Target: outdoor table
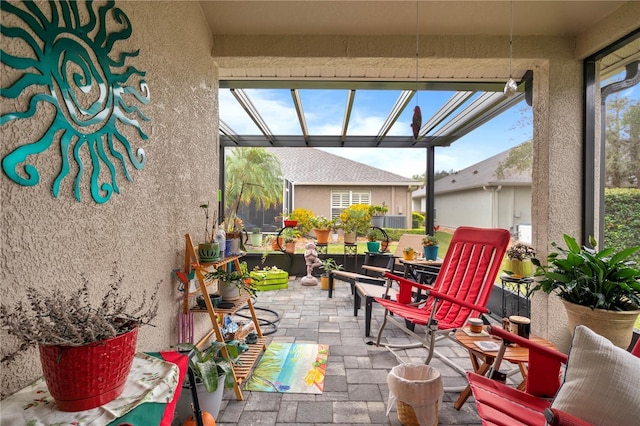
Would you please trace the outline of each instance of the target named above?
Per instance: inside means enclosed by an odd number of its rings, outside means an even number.
[[[486,351],[478,347],[475,342],[482,341],[494,342],[502,346],[502,339],[492,338],[486,331],[486,325],[478,336],[467,334],[464,328],[456,330],[455,335],[456,339],[462,346],[468,350],[470,359],[475,373],[481,375],[485,375],[495,360],[498,351]],[[520,390],[524,390],[526,384],[528,356],[529,352],[528,348],[521,347],[516,345],[506,346],[503,360],[516,364],[523,378],[522,382],[516,387]],[[458,399],[454,404],[455,409],[460,409],[471,394],[471,389],[468,384],[460,395]],[[531,335],[529,340],[552,349],[557,350],[554,344],[543,338],[537,336]]]

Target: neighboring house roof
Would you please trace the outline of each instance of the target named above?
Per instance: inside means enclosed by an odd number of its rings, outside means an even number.
[[[285,179],[297,185],[340,185],[399,186],[409,186],[419,184],[415,180],[392,173],[314,148],[299,148],[264,148],[269,152],[273,153],[279,159]]]
[[[434,190],[434,194],[453,192],[489,186],[530,186],[532,182],[531,173],[531,168],[523,171],[511,170],[506,170],[502,178],[497,178],[496,171],[500,163],[508,157],[509,153],[514,147],[455,173],[435,181]],[[417,199],[426,197],[424,188],[420,188],[412,193],[412,198]]]

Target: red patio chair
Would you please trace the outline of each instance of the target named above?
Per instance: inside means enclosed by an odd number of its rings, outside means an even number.
[[[506,385],[490,378],[493,371],[499,370],[502,356],[505,347],[503,344],[487,377],[470,372],[467,373],[468,378],[480,417],[483,425],[502,425],[506,426],[519,425],[541,426],[546,424],[576,426],[590,425],[591,424],[573,415],[551,407],[552,399],[560,387],[560,372],[561,364],[566,364],[569,356],[508,332],[499,327],[489,326],[488,333],[497,336],[529,349],[529,361],[526,388],[524,392]],[[640,358],[640,341],[638,340],[631,353]]]
[[[384,275],[400,283],[400,290],[397,300],[376,299],[385,309],[384,319],[377,336],[376,345],[380,346],[382,334],[388,321],[392,322],[406,333],[418,339],[420,343],[407,346],[383,345],[390,349],[423,346],[428,349],[429,353],[425,363],[429,364],[434,353],[446,363],[463,375],[466,371],[438,353],[435,349],[436,342],[445,337],[453,340],[455,330],[464,326],[470,317],[479,317],[488,311],[486,306],[510,239],[509,231],[502,229],[486,229],[467,227],[460,227],[454,232],[451,242],[433,286],[428,286],[388,273]],[[420,336],[415,330],[415,325],[426,326],[426,336]],[[418,291],[422,292],[423,299],[416,303],[412,303],[411,299]]]

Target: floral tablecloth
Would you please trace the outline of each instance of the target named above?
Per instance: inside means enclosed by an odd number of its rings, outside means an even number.
[[[77,412],[65,412],[57,410],[55,402],[48,392],[46,384],[43,378],[37,381],[0,402],[1,426],[20,425],[36,426],[45,425],[106,425],[126,415],[137,407],[144,403],[161,403],[161,416],[165,405],[174,400],[174,395],[183,376],[177,365],[144,353],[136,353],[124,390],[120,397],[102,406],[89,410]]]

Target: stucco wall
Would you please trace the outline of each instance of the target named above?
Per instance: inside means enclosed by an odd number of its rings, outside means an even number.
[[[112,281],[110,275],[114,261],[125,278],[124,290],[131,293],[132,303],[140,301],[142,291],[152,289],[157,282],[164,280],[159,292],[160,308],[154,327],[141,328],[137,350],[160,350],[175,345],[179,295],[170,271],[182,265],[185,232],[199,237],[204,223],[203,213],[198,207],[201,202],[216,199],[218,174],[216,74],[211,57],[211,34],[203,19],[197,2],[168,2],[116,2],[132,22],[132,36],[114,44],[114,51],[140,51],[139,56],[128,59],[127,63],[144,71],[151,96],[150,103],[140,108],[152,121],[141,125],[150,139],[132,138],[132,144],[145,150],[148,161],[141,172],[129,167],[133,182],[127,181],[119,169],[117,178],[121,194],[114,194],[106,204],[99,205],[92,201],[88,188],[90,169],[86,169],[82,184],[82,202],[75,201],[73,194],[74,175],[64,181],[58,198],[52,197],[51,188],[61,163],[59,145],[54,144],[34,161],[40,172],[40,183],[32,187],[19,186],[3,174],[0,178],[0,194],[2,229],[0,258],[1,298],[3,304],[25,299],[27,286],[58,292],[70,292],[81,284],[80,274],[84,274],[97,294],[102,296]],[[40,365],[34,349],[1,370],[2,396],[25,385],[41,375]],[[1,156],[41,135],[48,124],[45,114],[38,116],[25,125],[4,125],[0,128]],[[26,110],[27,99],[19,98],[14,104],[2,97],[2,114],[17,106]],[[2,48],[12,52],[23,48],[15,40],[1,37]],[[15,74],[2,69],[2,87],[7,87]],[[2,332],[2,349],[11,349],[15,344]],[[19,25],[11,17],[3,13],[3,25]],[[198,319],[200,331],[206,318]]]
[[[384,201],[389,208],[389,214],[407,214],[407,207],[411,201],[410,198],[411,193],[404,186],[359,186],[355,185],[346,187],[345,186],[317,185],[296,185],[294,193],[294,208],[304,208],[310,210],[316,215],[331,216],[331,191],[349,190],[360,191],[371,191],[371,205],[381,205]],[[411,228],[410,217],[407,220],[407,228]]]

